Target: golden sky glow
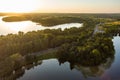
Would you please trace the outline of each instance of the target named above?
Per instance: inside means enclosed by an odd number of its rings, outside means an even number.
[[[47,13],[45,12],[50,13],[120,13],[120,0],[0,0],[0,12],[38,12]]]
[[[0,0],[0,12],[29,12],[33,11],[38,8],[38,3],[36,1],[38,0]]]

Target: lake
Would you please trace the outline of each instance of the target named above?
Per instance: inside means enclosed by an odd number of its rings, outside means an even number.
[[[78,23],[71,23],[58,25],[49,27],[44,27],[46,26],[39,25],[36,23],[31,21],[27,21],[13,22],[5,22],[1,19],[4,17],[0,17],[0,35],[5,35],[10,33],[14,33],[13,34],[20,32],[18,31],[26,32],[24,33],[31,31],[35,30],[34,31],[40,30],[51,29],[56,29],[61,28],[63,30],[66,28],[77,27],[78,27],[78,28],[82,26],[82,24]]]
[[[119,73],[120,75],[120,69],[119,71],[120,65],[119,63],[120,59],[120,48],[119,50],[120,46],[120,36],[114,36],[112,40],[114,44],[113,43],[115,50],[115,57],[116,58],[112,59],[109,58],[106,63],[99,65],[101,66],[91,67],[84,67],[79,64],[74,64],[72,69],[71,67],[71,63],[67,62],[61,63],[58,59],[54,58],[52,59],[42,60],[42,63],[40,65],[34,66],[28,70],[26,69],[23,75],[19,78],[16,80],[41,80],[39,79],[44,80],[119,80],[120,78]]]

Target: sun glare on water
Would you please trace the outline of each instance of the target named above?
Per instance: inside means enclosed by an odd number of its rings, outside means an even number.
[[[0,3],[0,12],[13,12],[17,13],[26,12],[30,12],[36,10],[38,6],[38,4],[37,0],[1,0]]]
[[[20,31],[27,31],[27,30],[30,26],[31,25],[29,21],[24,21],[22,22],[8,22],[3,25],[4,26],[6,26],[7,30],[12,31],[10,32],[16,33]]]

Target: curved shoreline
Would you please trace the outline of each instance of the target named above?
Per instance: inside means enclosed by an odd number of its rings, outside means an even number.
[[[42,16],[36,17],[32,17],[28,18],[28,16],[6,16],[8,17],[4,17],[2,20],[6,22],[13,22],[26,21],[31,21],[39,24],[43,26],[48,26],[46,27],[54,26],[62,24],[75,23],[82,23],[82,20],[80,18],[76,17],[58,17],[60,16],[56,17],[49,17],[51,18],[47,17],[49,18],[45,17],[40,17]],[[67,19],[67,20],[66,21],[66,19]]]

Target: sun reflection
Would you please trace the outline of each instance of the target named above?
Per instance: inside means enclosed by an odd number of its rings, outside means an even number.
[[[7,25],[11,31],[15,32],[24,31],[26,30],[29,25],[28,23],[23,21],[24,22],[15,22],[7,23]]]
[[[9,28],[13,31],[18,32],[18,31],[22,31],[25,27],[19,26],[17,26],[13,25],[16,27],[13,27]]]

